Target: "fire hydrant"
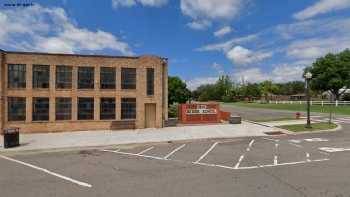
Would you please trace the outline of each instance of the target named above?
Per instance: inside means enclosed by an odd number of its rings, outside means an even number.
[[[297,119],[300,119],[301,113],[299,112],[298,111],[295,115],[296,120]]]

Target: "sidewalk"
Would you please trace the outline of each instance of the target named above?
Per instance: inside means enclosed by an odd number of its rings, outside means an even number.
[[[0,152],[20,151],[29,150],[36,150],[53,149],[68,148],[89,147],[106,146],[126,144],[139,143],[161,142],[181,140],[189,140],[213,138],[231,138],[253,136],[265,136],[265,132],[277,131],[279,128],[268,127],[246,122],[242,122],[242,124],[234,125],[229,124],[213,125],[190,126],[176,127],[169,127],[157,129],[140,129],[134,130],[112,131],[108,130],[102,131],[61,132],[61,133],[33,134],[22,134],[20,137],[21,146],[16,148],[6,149],[3,148],[3,140],[2,135],[0,141]]]

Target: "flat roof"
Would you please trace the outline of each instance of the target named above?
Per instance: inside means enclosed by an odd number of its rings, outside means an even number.
[[[104,55],[96,55],[78,54],[60,53],[53,53],[35,52],[31,52],[13,51],[7,51],[0,49],[0,51],[7,53],[14,54],[34,55],[45,55],[62,56],[67,56],[84,57],[95,57],[112,58],[125,58],[136,59],[141,57],[143,56],[122,56]],[[167,60],[169,58],[165,58],[153,55],[149,55],[151,56],[158,57],[163,60]]]

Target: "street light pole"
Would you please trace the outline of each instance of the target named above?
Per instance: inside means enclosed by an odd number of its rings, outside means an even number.
[[[310,84],[310,81],[312,77],[312,76],[311,72],[307,72],[304,77],[305,77],[306,83],[306,89],[307,105],[307,122],[305,126],[305,128],[313,128],[311,127],[310,112],[310,86],[309,88]]]

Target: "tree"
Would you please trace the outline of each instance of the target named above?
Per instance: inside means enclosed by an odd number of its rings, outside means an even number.
[[[187,88],[185,83],[178,77],[173,77],[169,76],[168,79],[168,104],[180,103],[184,103],[189,100],[190,96],[191,98],[191,93]]]
[[[278,87],[274,84],[273,85],[272,81],[267,80],[260,83],[260,89],[263,96],[264,94],[265,100],[267,103],[269,100],[268,96],[270,95],[268,94],[276,93],[278,91]]]
[[[238,91],[238,95],[244,97],[260,97],[261,95],[261,91],[259,85],[260,84],[254,83],[246,83],[248,84],[244,84],[239,87]]]
[[[339,100],[341,95],[345,92],[348,87],[350,87],[350,50],[348,48],[342,52],[335,54],[330,53],[325,56],[318,59],[312,64],[312,66],[305,69],[305,73],[310,70],[313,76],[311,82],[311,89],[318,91],[329,91],[335,96],[336,100]]]

